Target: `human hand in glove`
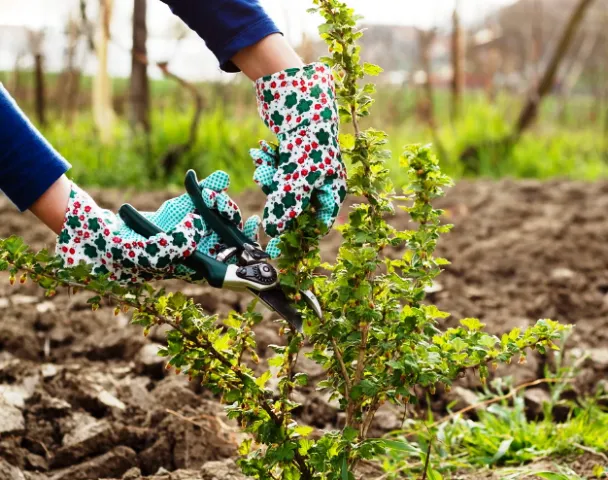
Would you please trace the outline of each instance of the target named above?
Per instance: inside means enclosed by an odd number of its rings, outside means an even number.
[[[218,235],[208,228],[200,216],[195,213],[195,208],[188,194],[167,201],[155,212],[142,214],[165,232],[146,239],[127,227],[120,217],[111,211],[100,208],[90,196],[73,183],[62,230],[57,239],[56,253],[63,259],[66,267],[74,266],[82,262],[93,266],[93,274],[110,274],[108,278],[124,283],[137,283],[154,279],[182,278],[189,280],[189,271],[178,265],[183,258],[190,256],[196,250],[215,258],[219,252],[222,242]],[[260,219],[256,215],[243,224],[240,210],[235,202],[231,200],[225,192],[229,185],[229,176],[224,172],[216,171],[200,183],[203,198],[207,206],[218,211],[238,226],[252,241],[256,242]]]
[[[254,180],[268,196],[263,215],[263,228],[270,237],[278,237],[310,203],[314,198],[318,218],[330,228],[334,223],[346,195],[346,171],[341,157],[338,139],[339,118],[332,73],[329,67],[320,63],[314,63],[300,68],[291,68],[257,80],[256,87],[259,114],[267,126],[278,136],[278,148],[262,142],[260,148],[249,151],[256,164]]]

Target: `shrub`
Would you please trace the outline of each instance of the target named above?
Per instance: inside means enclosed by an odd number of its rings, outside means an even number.
[[[21,239],[14,237],[0,241],[0,269],[10,269],[13,283],[18,273],[24,282],[28,276],[53,296],[58,287],[82,288],[98,293],[90,302],[95,309],[104,295],[116,301],[119,309],[134,309],[133,322],[147,328],[164,323],[173,327],[160,354],[168,357],[168,366],[201,381],[225,403],[229,417],[238,421],[249,437],[240,445],[240,465],[245,473],[259,479],[352,479],[359,460],[372,458],[391,446],[390,442],[367,437],[377,410],[387,402],[402,406],[417,402],[416,390],[434,392],[439,384],[447,387],[467,369],[475,369],[484,381],[491,366],[524,357],[528,348],[546,351],[567,327],[546,319],[524,331],[516,329],[499,338],[483,332],[484,325],[476,319],[462,319],[460,327],[442,331],[436,322],[449,315],[423,302],[426,290],[448,262],[433,255],[438,238],[451,227],[440,223],[441,212],[431,204],[452,181],[442,173],[428,146],[407,146],[400,160],[410,182],[399,196],[395,193],[385,161],[389,156],[386,133],[373,129],[359,130],[359,118],[369,115],[374,84],[358,85],[362,77],[380,73],[378,66],[360,63],[357,39],[361,37],[353,10],[340,0],[315,0],[316,9],[326,21],[319,29],[332,55],[324,59],[335,71],[342,121],[353,123],[354,134],[341,136],[343,152],[350,165],[349,192],[361,201],[350,208],[347,222],[338,228],[344,239],[335,262],[321,264],[318,240],[321,228],[310,211],[299,218],[296,227],[282,237],[282,282],[286,289],[312,288],[320,299],[326,316],[320,321],[302,304],[306,336],[314,348],[308,356],[324,368],[326,377],[316,385],[338,403],[347,416],[343,428],[312,435],[313,428],[298,423],[292,411],[299,405],[291,399],[294,390],[308,383],[307,375],[293,370],[305,337],[285,327],[286,345],[270,345],[275,354],[259,375],[249,365],[259,362],[253,328],[262,319],[252,304],[244,314],[232,313],[222,320],[208,315],[182,294],[166,294],[149,285],[129,289],[101,278],[92,278],[86,266],[65,270],[45,252],[31,253]],[[408,212],[418,228],[401,232],[388,223],[396,206]],[[274,392],[266,387],[275,370],[279,388]],[[328,275],[320,275],[318,266],[326,269]]]

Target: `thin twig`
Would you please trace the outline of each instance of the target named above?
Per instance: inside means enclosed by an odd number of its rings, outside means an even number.
[[[208,421],[215,428],[216,432],[223,432],[228,434],[230,441],[225,441],[222,437],[217,437],[220,441],[224,441],[225,445],[237,448],[239,444],[238,438],[232,430],[218,418],[210,415],[197,415],[196,417],[190,418],[183,415],[178,412],[171,409],[165,409],[165,412],[176,417],[201,429],[205,428],[205,425],[194,420],[197,419],[203,419]]]
[[[450,414],[429,425],[428,428],[433,428],[467,412],[511,398],[518,392],[523,389],[541,384],[552,383],[558,383],[562,382],[567,383],[572,383],[573,379],[569,378],[544,378],[522,384],[516,387],[510,392],[504,395],[498,396],[466,407],[456,412]],[[408,435],[415,432],[410,432],[405,435]]]
[[[572,445],[588,453],[598,456],[608,463],[608,457],[607,455],[592,448],[578,443],[573,443]]]
[[[153,308],[147,305],[143,305],[134,300],[124,298],[111,292],[107,292],[103,296],[115,301],[120,304],[129,306],[140,310],[156,318],[158,324],[165,324],[170,326],[181,333],[184,339],[188,340],[198,347],[206,349],[213,357],[225,366],[233,371],[240,380],[245,383],[247,379],[240,369],[233,370],[234,365],[223,355],[214,348],[212,342],[207,339],[203,336],[193,335],[184,330],[179,323],[159,313]],[[58,279],[49,274],[36,272],[33,268],[23,265],[18,267],[21,271],[51,279],[58,282],[59,285],[91,291],[98,293],[88,285],[77,281]],[[259,391],[256,394],[261,406],[277,426],[281,425],[281,420],[267,400],[264,396],[263,392]]]
[[[361,341],[359,348],[357,363],[355,374],[352,384],[354,386],[358,385],[361,380],[365,364],[365,355],[367,351],[367,339],[369,328],[369,324],[365,324],[362,328],[361,333]],[[355,409],[360,403],[348,398],[347,416],[346,423],[347,426],[352,426],[353,415]]]
[[[379,409],[385,402],[378,400],[377,394],[373,399],[370,407],[366,415],[360,430],[361,439],[364,440],[367,438],[367,434],[370,427],[374,419],[375,415]]]
[[[345,382],[345,396],[347,399],[350,398],[350,394],[351,384],[347,369],[345,364],[343,358],[342,354],[337,344],[336,340],[332,336],[331,341],[334,349],[334,353],[340,365],[341,369]]]
[[[358,123],[356,109],[355,105],[351,105],[351,110],[352,122],[356,137],[360,136],[360,131]]]
[[[430,462],[431,452],[433,441],[433,440],[432,436],[429,440],[428,448],[427,449],[427,453],[425,461],[423,475],[421,480],[426,480],[427,478],[428,467]]]

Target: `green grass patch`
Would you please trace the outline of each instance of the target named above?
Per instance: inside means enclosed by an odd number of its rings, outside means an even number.
[[[509,397],[477,410],[476,420],[457,414],[447,421],[431,426],[435,420],[430,416],[426,421],[408,420],[402,431],[395,432],[384,440],[388,448],[383,464],[387,479],[418,478],[423,472],[429,445],[431,454],[427,476],[429,480],[448,478],[456,471],[478,471],[482,469],[501,467],[521,467],[503,471],[505,479],[534,478],[545,478],[552,480],[574,479],[573,473],[564,468],[558,473],[550,472],[544,477],[534,469],[533,463],[546,459],[555,459],[573,454],[594,453],[598,458],[597,478],[603,478],[602,455],[608,452],[608,412],[598,402],[599,397],[570,404],[570,412],[565,421],[557,422],[552,415],[553,401],[545,404],[543,418],[530,419],[527,415],[523,390],[514,391],[510,381],[493,382],[493,389],[479,395],[479,401],[484,402],[500,396]],[[530,468],[520,468],[531,463]]]

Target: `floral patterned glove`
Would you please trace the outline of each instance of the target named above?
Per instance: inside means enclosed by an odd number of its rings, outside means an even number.
[[[260,149],[254,149],[250,152],[256,164],[254,179],[268,196],[263,215],[264,230],[271,237],[278,237],[314,198],[318,217],[330,228],[333,224],[346,195],[346,172],[341,157],[338,139],[339,120],[332,73],[329,67],[318,62],[299,68],[290,69],[256,80],[256,87],[259,113],[265,123],[278,137],[279,145],[276,151],[266,144]]]
[[[119,216],[108,210],[100,208],[88,194],[73,184],[63,229],[57,240],[56,253],[63,259],[66,266],[72,266],[83,262],[93,266],[93,274],[109,274],[110,279],[126,283],[137,283],[154,279],[182,278],[188,280],[190,271],[176,264],[196,250],[215,257],[220,248],[221,241],[215,232],[210,231],[200,217],[194,213],[195,208],[187,194],[165,202],[157,212],[142,214],[166,232],[147,239],[139,235],[126,226]],[[218,210],[237,225],[253,240],[257,240],[257,233],[260,221],[259,217],[252,217],[243,226],[240,209],[224,192],[229,184],[229,176],[223,172],[216,172],[201,182],[203,199],[208,206]]]

